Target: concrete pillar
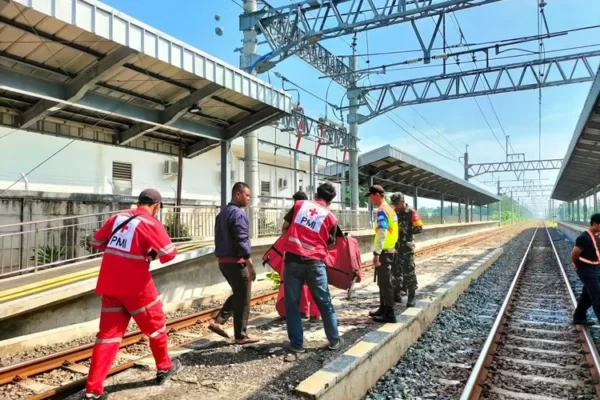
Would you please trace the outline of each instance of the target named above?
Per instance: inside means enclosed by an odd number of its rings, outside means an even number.
[[[583,218],[584,222],[588,220],[588,213],[587,202],[587,198],[586,196],[583,200]]]
[[[413,208],[416,210],[418,210],[418,188],[416,187],[414,188],[413,203],[414,201]]]
[[[479,219],[481,223],[482,220],[482,207],[480,204],[479,209]]]
[[[598,212],[597,205],[597,193],[594,189],[593,198],[593,213],[597,213]]]
[[[465,203],[465,223],[469,223],[471,220],[470,212],[469,211],[470,199],[468,196]]]
[[[244,157],[245,183],[250,187],[251,195],[248,213],[250,224],[250,235],[252,239],[258,236],[258,223],[260,187],[258,164],[258,132],[249,132],[244,138]]]
[[[345,210],[346,208],[346,193],[347,189],[346,186],[346,182],[344,178],[341,182],[341,192],[340,199],[342,202],[342,209]]]
[[[349,90],[347,92],[349,103],[349,112],[348,116],[349,132],[353,139],[354,144],[358,144],[358,117],[359,99],[358,101],[359,91],[356,86],[357,82],[357,74],[351,74],[351,82]],[[351,200],[351,210],[355,211],[358,210],[359,202],[359,192],[358,149],[353,145],[349,152],[349,169]],[[350,59],[350,66],[353,71],[357,70],[358,63],[355,53],[355,47],[353,47],[353,54]]]
[[[184,151],[183,147],[180,146],[178,156],[178,163],[177,182],[176,206],[180,207],[182,203],[182,181],[183,175],[183,155]],[[180,209],[177,210],[180,211]]]
[[[458,217],[458,223],[461,223],[462,221],[462,206],[461,199],[459,199],[458,203],[457,201]]]
[[[221,167],[220,176],[221,174],[220,196],[221,194],[220,204],[222,209],[228,204],[231,188],[231,141],[221,141],[220,155]],[[251,194],[255,191],[260,191],[260,188],[251,188]]]
[[[579,222],[580,222],[580,199],[577,199],[577,216],[576,221]]]
[[[487,217],[487,221],[491,220],[490,219],[490,206],[488,203],[486,206]]]
[[[440,223],[443,224],[444,222],[444,194],[442,194],[441,196],[441,200],[440,217]]]
[[[248,215],[250,223],[250,238],[258,237],[258,209],[260,190],[258,163],[258,132],[249,132],[244,137],[244,170],[245,182],[250,187],[251,193],[251,197],[248,211]],[[256,72],[252,68],[257,58],[257,48],[258,44],[256,31],[253,27],[243,31],[243,50],[240,56],[240,68],[256,76]],[[243,0],[244,13],[252,13],[257,11],[257,0]],[[227,192],[231,189],[228,188]]]

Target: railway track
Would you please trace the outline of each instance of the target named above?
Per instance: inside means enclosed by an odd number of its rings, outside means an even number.
[[[63,369],[82,374],[87,374],[87,366],[80,363],[91,358],[93,347],[93,343],[81,346],[30,360],[21,363],[0,368],[0,385],[23,382],[30,377],[58,369]],[[181,331],[209,321],[219,312],[220,308],[213,308],[197,313],[167,321],[167,332],[172,333]],[[45,399],[75,391],[85,385],[85,377],[65,385],[57,387],[35,396],[29,397],[29,399]],[[138,330],[126,334],[121,343],[120,350],[147,341],[146,336]],[[256,306],[277,298],[278,291],[273,291],[254,296],[251,300],[251,306]],[[136,359],[131,359],[118,365],[110,370],[109,376],[133,367]],[[196,341],[198,337],[178,343],[179,346]],[[143,358],[139,356],[134,358]]]
[[[571,399],[600,399],[599,357],[587,327],[570,325],[571,315],[577,302],[549,232],[546,227],[536,229],[527,249],[481,353],[473,369],[462,394],[461,400],[498,399],[560,400]]]
[[[32,377],[56,370],[68,371],[84,376],[65,385],[55,387],[40,394],[27,397],[31,399],[41,399],[54,398],[75,392],[84,386],[87,372],[87,365],[92,354],[93,344],[91,343],[16,364],[0,368],[0,386],[15,383],[23,383]],[[471,235],[444,242],[417,250],[416,255],[422,257],[429,254],[455,247],[476,245],[499,235],[522,229],[519,225],[499,229],[488,233]],[[189,329],[209,321],[220,310],[216,308],[167,321],[167,328],[170,333],[179,332]],[[139,346],[144,343],[146,339],[140,331],[127,333],[121,344],[121,350],[135,346]],[[109,376],[134,367],[136,359],[144,357],[140,355],[122,362],[110,370]],[[265,303],[276,298],[277,291],[262,294],[252,298],[251,302],[253,306]],[[198,337],[177,343],[178,346],[198,340]],[[363,266],[365,270],[372,269],[372,265],[368,264]]]

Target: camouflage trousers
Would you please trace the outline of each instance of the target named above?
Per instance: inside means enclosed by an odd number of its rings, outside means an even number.
[[[394,293],[399,294],[401,290],[408,292],[417,290],[418,286],[415,270],[415,258],[414,243],[413,246],[399,246],[397,249],[395,258],[392,270],[394,287]]]

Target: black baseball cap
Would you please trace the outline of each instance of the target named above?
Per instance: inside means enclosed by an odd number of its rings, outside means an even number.
[[[367,197],[372,194],[379,194],[383,195],[385,192],[382,186],[380,185],[372,185],[366,195],[366,197]]]
[[[160,193],[155,189],[145,189],[140,193],[138,201],[141,204],[150,204],[161,203],[162,201],[162,197]]]

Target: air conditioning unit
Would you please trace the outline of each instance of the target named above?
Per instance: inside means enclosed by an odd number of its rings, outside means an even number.
[[[279,178],[278,183],[278,188],[281,190],[286,189],[288,186],[288,182],[287,178]]]
[[[163,174],[166,175],[170,175],[177,174],[178,172],[178,162],[176,161],[168,160],[164,162],[163,170]]]

